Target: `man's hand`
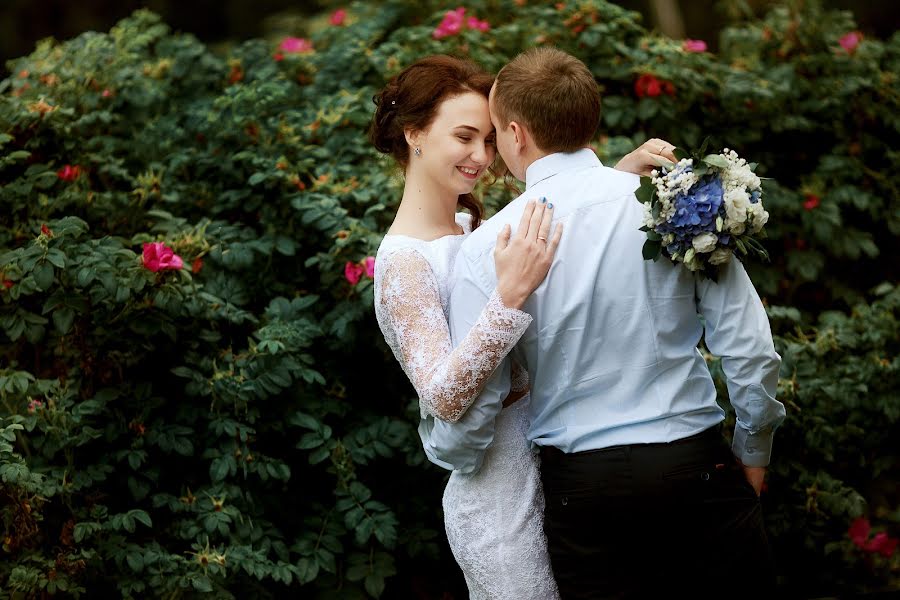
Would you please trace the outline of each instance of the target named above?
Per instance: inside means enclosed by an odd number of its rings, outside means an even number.
[[[664,140],[654,138],[649,140],[620,160],[615,166],[616,170],[624,171],[644,176],[650,176],[653,170],[659,168],[661,159],[677,163],[677,159],[673,153],[675,146]]]
[[[750,484],[754,489],[758,497],[760,495],[766,472],[766,467],[750,467],[743,465],[742,466],[745,476]]]

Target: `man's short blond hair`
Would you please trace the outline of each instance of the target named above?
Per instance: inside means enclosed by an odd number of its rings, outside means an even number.
[[[550,47],[537,47],[521,53],[500,71],[496,79],[493,100],[494,110],[504,131],[512,120],[525,125],[531,133],[539,149],[547,153],[575,151],[589,145],[599,125],[601,100],[597,84],[592,74],[583,62],[560,50]]]

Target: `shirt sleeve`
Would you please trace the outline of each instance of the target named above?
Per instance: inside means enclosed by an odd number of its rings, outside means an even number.
[[[507,397],[511,388],[511,361],[505,354],[502,363],[487,380],[480,395],[457,423],[442,422],[423,423],[423,428],[427,430],[427,438],[423,437],[425,450],[429,460],[442,467],[467,473],[476,471],[481,465],[485,452],[493,441],[495,430],[495,420],[502,408],[503,399]],[[478,266],[471,263],[461,252],[456,261],[455,281],[450,304],[450,326],[453,339],[467,341],[477,326],[481,312],[495,313],[499,297],[496,292],[490,293],[483,276],[479,277]],[[501,326],[493,331],[483,332],[482,337],[490,345],[497,342],[490,341],[498,337],[513,346],[531,322],[531,317],[525,313],[513,321],[513,315],[507,311],[498,313],[496,320]],[[506,332],[513,328],[515,322],[521,329],[516,328],[517,335],[514,341]]]
[[[454,350],[447,320],[444,314],[436,279],[426,259],[413,249],[389,255],[380,281],[379,308],[395,336],[397,357],[419,396],[423,412],[450,423],[457,422],[469,408],[491,376],[530,324],[531,318],[527,313],[506,307],[497,292],[493,292],[475,318],[472,326]]]
[[[720,357],[726,378],[730,401],[736,412],[736,421],[732,451],[745,466],[758,467],[768,466],[770,460],[775,429],[782,423],[785,417],[785,406],[775,399],[781,358],[775,350],[767,314],[742,264],[734,257],[721,268],[718,283],[703,279],[697,283],[698,308],[705,321],[705,341],[710,351]]]

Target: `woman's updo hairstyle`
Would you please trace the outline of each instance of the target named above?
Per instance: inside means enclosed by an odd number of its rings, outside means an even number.
[[[420,59],[389,80],[386,86],[373,97],[376,108],[370,131],[370,139],[377,150],[393,157],[404,170],[410,161],[409,146],[405,137],[405,130],[426,131],[433,121],[440,105],[445,100],[470,92],[480,93],[487,99],[495,78],[473,62],[445,55],[436,55]],[[472,213],[472,229],[479,225],[483,214],[483,205],[471,194],[459,195],[458,204]]]

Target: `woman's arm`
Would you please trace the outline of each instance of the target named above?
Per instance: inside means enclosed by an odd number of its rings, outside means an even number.
[[[419,396],[424,411],[444,421],[456,422],[478,396],[486,381],[526,330],[532,319],[527,313],[505,306],[496,290],[478,320],[457,348],[453,349],[449,328],[441,303],[436,279],[427,260],[412,248],[388,254],[375,284],[380,288],[376,294],[383,329],[390,327],[395,341],[392,348]]]

